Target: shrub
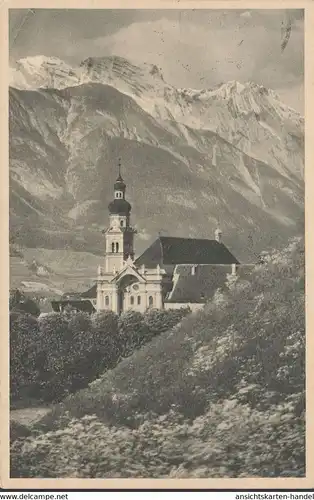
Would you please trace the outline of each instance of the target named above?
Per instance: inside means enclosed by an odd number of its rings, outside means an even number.
[[[69,391],[71,384],[71,380],[67,368],[77,348],[73,343],[73,334],[69,328],[69,322],[64,314],[58,313],[43,317],[39,324],[40,328],[41,354],[44,361],[41,374],[41,395],[45,401],[61,400]]]
[[[114,313],[110,311],[102,312],[95,313],[92,317],[92,325],[94,341],[96,348],[95,357],[95,361],[98,365],[97,376],[105,370],[114,367],[120,358],[121,354],[121,349],[118,325],[118,316]]]
[[[19,423],[14,421],[10,421],[10,442],[13,443],[16,439],[28,437],[31,433],[31,431],[25,426]]]
[[[150,336],[149,329],[145,323],[143,315],[139,312],[130,310],[125,312],[120,315],[118,322],[119,334],[121,350],[122,356],[127,356],[131,354],[134,350],[142,345],[149,340]]]
[[[167,477],[177,478],[208,477],[300,477],[305,475],[304,460],[304,427],[302,418],[294,418],[294,405],[270,407],[266,413],[251,409],[249,406],[240,404],[236,399],[223,401],[211,405],[210,409],[191,423],[173,410],[162,416],[140,414],[137,428],[108,426],[93,415],[77,419],[72,419],[65,417],[64,426],[59,430],[13,442],[11,450],[11,477],[79,477],[83,478],[136,477],[156,478]]]
[[[38,390],[38,376],[40,368],[39,357],[40,353],[39,332],[37,319],[33,316],[29,314],[24,314],[17,312],[10,313],[10,391],[13,398],[22,396],[27,397],[31,397]]]
[[[98,378],[103,372],[116,366],[120,359],[129,355],[158,333],[167,330],[177,322],[183,313],[162,311],[152,311],[144,316],[140,312],[128,311],[119,317],[110,311],[98,313],[91,316],[82,312],[77,312],[69,306],[64,313],[54,313],[41,318],[38,322],[33,316],[14,311],[15,304],[20,302],[22,294],[18,291],[11,296],[13,310],[11,314],[11,335],[12,339],[11,360],[12,381],[11,388],[13,398],[21,397],[25,398],[32,397],[46,401],[61,401],[65,396],[85,387],[92,381]]]
[[[116,343],[113,339],[117,338],[117,320],[114,314],[108,313],[92,317],[84,312],[76,312],[68,310],[66,314],[57,314],[44,318],[40,323],[43,344],[41,349],[45,352],[47,359],[45,377],[43,385],[45,397],[51,400],[60,400],[66,395],[86,386],[117,360]]]
[[[187,314],[188,310],[184,309],[162,310],[155,309],[151,309],[146,312],[144,316],[144,320],[152,336],[166,331],[172,328]]]
[[[34,300],[27,298],[19,289],[15,289],[10,291],[9,306],[9,310],[13,312],[17,312],[29,314],[38,317],[40,313],[40,309]]]

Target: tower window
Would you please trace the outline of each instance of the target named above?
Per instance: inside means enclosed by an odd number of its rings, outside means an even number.
[[[151,307],[153,304],[153,297],[151,296],[149,296],[149,306]]]
[[[130,304],[133,305],[134,305],[134,296],[131,296],[130,299]]]
[[[124,226],[124,222],[122,219],[120,222],[120,226],[123,227]]]
[[[138,295],[137,300],[137,304],[140,305],[141,303],[141,297],[142,296]]]
[[[109,296],[106,296],[105,299],[105,305],[108,306],[109,306]]]
[[[115,245],[113,242],[111,246],[112,248],[112,253],[116,252],[115,251]]]
[[[116,253],[120,252],[119,251],[119,244],[117,241],[116,246]]]

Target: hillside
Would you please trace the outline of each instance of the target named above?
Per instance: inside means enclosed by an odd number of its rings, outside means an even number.
[[[52,298],[57,296],[66,291],[84,291],[94,283],[95,276],[100,257],[91,253],[71,251],[67,249],[24,248],[22,254],[18,255],[10,255],[10,288],[17,288],[37,296],[41,295]]]
[[[152,65],[135,66],[121,58],[90,58],[74,69],[58,59],[39,56],[19,61],[13,73],[10,91],[10,217],[11,232],[22,246],[30,248],[65,249],[76,252],[102,253],[104,244],[101,231],[107,224],[107,205],[112,196],[112,186],[116,176],[117,157],[121,157],[127,188],[127,196],[133,207],[132,215],[138,230],[136,253],[141,253],[160,231],[169,235],[211,238],[217,223],[221,226],[227,246],[241,260],[254,261],[257,253],[265,249],[286,244],[288,238],[303,231],[304,193],[303,169],[304,159],[304,120],[300,115],[283,104],[272,91],[250,83],[229,82],[212,89],[197,90],[175,88],[165,82],[160,69]]]
[[[266,263],[255,267],[250,281],[229,280],[229,289],[223,293],[217,293],[214,301],[206,306],[205,310],[187,317],[173,332],[162,334],[88,387],[68,398],[41,421],[31,437],[14,443],[12,447],[12,472],[20,477],[280,477],[304,476],[305,472],[304,380],[305,376],[304,251],[303,240],[294,240],[283,252],[274,251],[265,257]]]

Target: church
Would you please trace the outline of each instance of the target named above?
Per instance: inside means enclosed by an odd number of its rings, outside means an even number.
[[[99,266],[94,286],[85,292],[70,296],[64,295],[61,300],[52,302],[53,311],[60,312],[68,305],[87,312],[104,311],[109,310],[119,314],[125,311],[132,310],[143,312],[150,308],[159,309],[170,309],[184,307],[190,307],[192,311],[201,308],[214,294],[217,289],[223,287],[228,275],[247,274],[247,266],[242,266],[222,242],[222,232],[216,228],[213,240],[160,236],[139,256],[135,259],[135,245],[136,231],[131,222],[131,206],[126,197],[126,185],[121,175],[119,166],[119,175],[113,187],[113,200],[108,204],[109,216],[109,226],[103,231],[105,242],[105,253],[103,266]]]

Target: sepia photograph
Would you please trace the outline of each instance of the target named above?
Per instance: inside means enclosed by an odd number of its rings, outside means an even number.
[[[305,478],[305,184],[304,9],[180,8],[179,2],[174,8],[126,9],[10,8],[8,17],[9,209],[10,478],[149,479]]]

